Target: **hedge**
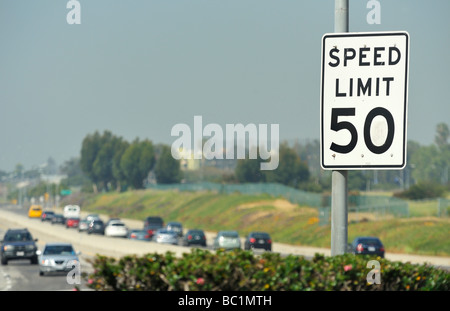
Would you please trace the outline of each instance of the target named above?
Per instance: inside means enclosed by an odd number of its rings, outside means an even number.
[[[186,253],[181,257],[175,257],[174,253],[168,252],[164,254],[151,253],[140,256],[134,255],[125,256],[119,259],[98,255],[91,261],[94,271],[89,274],[83,274],[83,278],[89,288],[100,291],[449,291],[450,273],[432,266],[390,261],[379,257],[348,254],[329,257],[317,254],[309,261],[301,256],[289,255],[284,257],[277,253],[267,252],[257,255],[250,251],[238,250],[229,251],[219,250],[215,252],[194,247],[190,253]],[[381,284],[369,284],[366,277],[373,267],[366,268],[369,260],[378,260],[380,264]]]

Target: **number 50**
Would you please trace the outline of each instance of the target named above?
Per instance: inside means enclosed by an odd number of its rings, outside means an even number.
[[[386,108],[378,107],[371,110],[366,117],[364,124],[364,140],[365,144],[370,151],[376,154],[380,154],[386,152],[392,144],[395,130],[394,125],[394,121],[391,113]],[[355,147],[358,140],[358,133],[355,127],[351,122],[345,121],[338,122],[338,116],[355,116],[355,108],[332,108],[331,125],[331,130],[338,131],[345,129],[349,131],[351,135],[351,141],[346,145],[340,145],[333,142],[330,147],[331,150],[340,153],[350,153]],[[377,116],[381,116],[385,118],[388,127],[387,136],[385,141],[380,147],[373,144],[370,132],[371,125],[373,120]]]

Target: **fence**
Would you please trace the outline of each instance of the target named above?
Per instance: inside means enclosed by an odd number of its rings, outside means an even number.
[[[438,201],[438,209],[437,213],[438,217],[445,217],[450,216],[450,199],[439,198]]]
[[[256,183],[234,184],[220,184],[208,182],[203,183],[169,184],[165,185],[157,184],[148,184],[147,188],[159,190],[169,190],[176,189],[180,191],[215,191],[219,193],[227,193],[260,194],[265,193],[275,197],[282,197],[295,204],[303,205],[317,208],[319,212],[319,224],[325,225],[330,223],[331,196],[326,194],[311,193],[276,183]],[[409,207],[407,202],[394,197],[376,196],[358,196],[350,195],[348,198],[348,212],[357,214],[366,213],[372,213],[379,217],[384,217],[387,215],[391,215],[395,217],[409,217]]]

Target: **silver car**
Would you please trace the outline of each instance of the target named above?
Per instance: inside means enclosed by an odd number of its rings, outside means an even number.
[[[154,234],[153,239],[153,240],[157,242],[157,243],[170,244],[177,245],[178,243],[178,236],[176,232],[165,229],[160,229]]]
[[[229,250],[232,249],[237,249],[241,248],[241,241],[237,231],[220,231],[215,238],[213,244],[213,248],[216,250],[221,248]]]
[[[78,256],[81,252],[75,252],[71,244],[69,243],[47,243],[44,248],[39,254],[39,275],[43,275],[50,272],[68,272],[74,269],[76,265],[80,264]]]

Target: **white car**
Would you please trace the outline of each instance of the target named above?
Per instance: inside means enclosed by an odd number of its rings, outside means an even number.
[[[153,237],[153,240],[158,243],[167,244],[178,245],[178,235],[176,232],[165,229],[159,229],[155,234]]]
[[[105,236],[118,237],[122,237],[126,238],[128,235],[128,229],[125,224],[121,221],[119,220],[115,220],[117,221],[111,221],[107,227],[106,225],[105,232]]]

